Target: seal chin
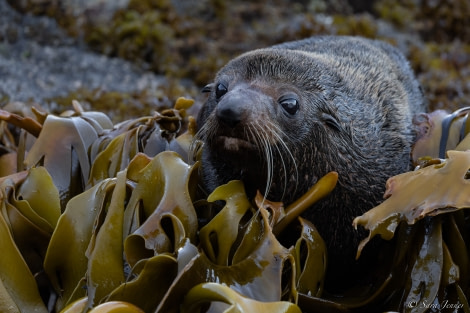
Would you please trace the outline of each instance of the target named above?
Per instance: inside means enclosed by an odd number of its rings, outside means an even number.
[[[217,143],[219,147],[227,151],[236,152],[238,152],[246,150],[255,150],[256,146],[253,144],[245,140],[239,138],[223,136],[219,136],[217,139]]]

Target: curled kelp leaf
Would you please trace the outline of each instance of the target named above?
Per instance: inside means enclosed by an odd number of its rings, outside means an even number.
[[[23,176],[18,174],[4,178],[1,187],[3,209],[1,211],[2,215],[9,227],[17,248],[21,253],[30,270],[35,276],[39,288],[48,290],[49,284],[43,270],[43,262],[50,239],[60,214],[60,208],[58,192],[45,168],[41,167],[38,168],[32,168],[29,172],[24,172],[25,176],[20,179],[17,178]],[[48,298],[48,293],[44,291],[44,297]]]
[[[330,172],[326,174],[326,175],[319,179],[317,183],[313,186],[303,195],[293,203],[286,208],[284,217],[274,226],[274,234],[280,234],[284,228],[288,225],[316,202],[329,194],[333,190],[336,185],[338,178],[338,174],[335,172]]]
[[[55,307],[58,312],[68,304],[80,298],[86,296],[86,283],[85,278],[88,267],[88,260],[86,254],[93,232],[93,228],[100,227],[103,220],[106,215],[105,211],[111,198],[111,194],[115,186],[115,180],[108,179],[71,199],[67,204],[65,211],[60,217],[49,244],[45,258],[44,264],[44,268],[55,290],[59,296]],[[122,237],[117,240],[122,240]]]
[[[319,297],[322,295],[327,263],[326,245],[320,235],[312,223],[302,218],[298,218],[302,228],[300,237],[295,244],[296,275],[296,288],[299,293],[303,293],[310,296]]]
[[[295,257],[296,288],[298,293],[303,293],[309,296],[316,297],[320,297],[323,291],[323,286],[325,277],[327,262],[327,256],[325,244],[319,233],[312,223],[300,217],[297,217],[300,231],[299,237],[295,243],[294,255]],[[255,202],[258,208],[265,208],[269,214],[271,228],[281,221],[286,216],[282,202],[273,202],[266,199],[258,192],[255,198]],[[327,185],[333,184],[333,188],[336,181],[337,175],[330,177],[327,176],[315,189],[311,189],[309,195],[313,194],[312,190],[318,191],[318,187],[326,181],[331,178]]]
[[[139,152],[138,143],[138,139],[140,128],[139,126],[119,135],[110,141],[106,148],[99,153],[93,161],[88,183],[88,188],[107,178],[115,177],[118,172],[124,170],[129,164],[132,158]]]
[[[33,168],[29,172],[24,172],[25,176],[21,179],[15,182],[9,178],[4,178],[2,186],[3,198],[5,209],[2,213],[9,223],[12,230],[16,233],[15,238],[26,248],[32,248],[32,238],[38,239],[39,233],[46,238],[42,245],[47,247],[48,241],[54,229],[60,214],[59,198],[57,190],[53,184],[51,178],[43,167]],[[42,251],[41,250],[36,247],[35,251]],[[37,232],[37,236],[33,235]]]
[[[90,148],[89,152],[91,163],[93,164],[88,185],[90,187],[105,178],[115,177],[116,173],[126,168],[137,153],[143,152],[152,157],[159,153],[168,149],[168,140],[162,136],[162,130],[158,123],[163,118],[158,112],[153,116],[147,116],[136,119],[126,121],[115,125],[113,129],[106,132],[94,141]]]
[[[196,133],[197,127],[195,118],[191,116],[188,116],[187,130],[176,138],[176,139],[170,142],[169,149],[178,153],[182,157],[185,162],[190,163],[198,159],[198,155],[194,156],[191,153],[195,152],[191,150],[194,142],[194,138]],[[191,158],[194,157],[194,159]]]
[[[93,165],[91,171],[88,186],[90,187],[97,183],[103,179],[111,177],[115,177],[116,173],[125,169],[137,153],[144,153],[150,157],[152,157],[163,151],[169,150],[178,152],[187,163],[188,161],[187,156],[190,142],[191,142],[195,132],[195,123],[194,118],[189,117],[188,130],[177,137],[182,127],[185,110],[191,106],[194,101],[190,99],[180,98],[175,102],[175,108],[166,110],[162,112],[157,112],[152,116],[148,116],[126,121],[116,125],[112,130],[106,132],[94,141],[90,149],[90,159]],[[82,112],[81,116],[86,119],[91,112]],[[94,120],[95,115],[91,115],[90,122]]]
[[[243,295],[259,301],[295,301],[295,270],[293,250],[284,248],[277,240],[271,231],[268,211],[262,208],[241,219],[242,211],[253,210],[246,207],[249,203],[243,191],[243,186],[235,181],[216,189],[210,197],[211,200],[224,200],[227,206],[217,214],[223,217],[216,217],[207,224],[207,233],[202,235],[205,239],[201,238],[201,252],[190,261],[175,279],[170,289],[158,307],[157,312],[178,312],[178,305],[191,288],[201,283],[208,282],[218,282],[226,285]],[[222,249],[226,251],[233,250],[227,254],[229,258],[226,262],[227,251],[223,253],[224,257],[219,260],[230,265],[219,265],[217,254],[211,259],[206,254],[205,247],[218,244],[231,246],[231,250],[221,246],[210,248]],[[235,224],[239,234],[234,234],[228,237],[227,242],[214,239],[213,243],[202,244],[202,241],[210,240],[210,234],[216,238],[222,238],[226,228]],[[239,219],[243,223],[235,223]]]
[[[20,252],[23,259],[29,270],[34,276],[37,286],[46,301],[49,296],[48,290],[50,285],[43,269],[43,262],[50,239],[60,213],[60,209],[58,192],[52,182],[52,179],[44,168],[40,167],[1,178],[0,181],[0,189],[1,213],[3,221],[8,225],[16,249]],[[5,254],[11,253],[4,250]]]
[[[443,253],[443,262],[441,282],[441,289],[443,290],[450,285],[458,284],[461,279],[460,269],[458,265],[453,261],[451,253],[445,242],[442,242]]]
[[[405,306],[405,312],[414,312],[418,313],[425,312],[429,309],[422,305],[424,303],[433,303],[439,291],[441,277],[443,264],[442,233],[441,220],[436,220],[425,225],[427,236],[424,236],[424,241],[419,249],[410,274],[410,278],[405,288],[410,290],[407,293],[407,297],[404,303],[409,304],[417,304],[415,308],[411,305]]]
[[[64,118],[48,115],[40,134],[37,140],[27,155],[25,162],[28,168],[39,165],[43,165],[47,169],[60,193],[62,209],[64,208],[68,200],[75,195],[83,191],[84,184],[88,179],[90,169],[90,165],[88,157],[88,148],[98,137],[96,130],[87,122],[83,119],[79,117]]]
[[[19,115],[27,112],[32,113],[23,103],[13,102],[15,103],[10,103],[4,107],[4,110],[0,110],[0,176],[8,176],[24,169],[24,158],[26,151],[36,139],[42,129],[42,125],[32,118],[26,115]]]
[[[463,309],[469,311],[470,307],[468,301],[468,292],[463,292],[463,290],[468,290],[470,284],[470,280],[468,276],[468,272],[470,268],[468,249],[462,239],[462,235],[455,222],[458,219],[462,218],[461,214],[462,210],[448,215],[436,218],[434,222],[437,223],[442,222],[441,230],[442,234],[442,251],[443,259],[442,270],[439,289],[436,298],[441,310],[452,309],[451,305],[456,309]],[[435,244],[440,244],[437,240]],[[429,260],[429,255],[427,259]]]
[[[22,213],[36,224],[39,225],[43,225],[42,227],[52,233],[56,225],[61,213],[60,208],[59,194],[57,189],[53,183],[52,178],[44,167],[39,167],[30,169],[26,178],[17,189],[14,206],[19,207],[19,202],[28,203],[32,211],[23,211]]]
[[[449,252],[452,251],[452,261],[459,269],[459,282],[463,288],[468,289],[470,282],[470,256],[468,252],[468,247],[462,234],[468,233],[463,222],[467,219],[466,218],[463,211],[459,211],[447,216],[444,220],[443,228],[444,230],[445,246]]]
[[[93,111],[85,111],[77,100],[72,100],[72,104],[75,111],[71,116],[79,116],[86,120],[94,127],[98,134],[102,134],[105,130],[113,128],[113,124],[110,118],[105,114],[101,112]]]
[[[179,111],[181,115],[185,115],[184,111],[192,107],[194,103],[194,100],[192,99],[187,98],[183,97],[178,97],[175,102],[174,108]]]
[[[0,248],[2,252],[2,256],[0,259],[0,312],[33,312],[46,313],[48,312],[41,298],[36,281],[17,247],[12,235],[10,227],[4,218],[3,214],[0,214]],[[0,210],[5,213],[5,195],[2,190],[0,197]]]
[[[73,302],[68,305],[61,311],[59,312],[64,313],[83,313],[86,309],[88,301],[87,297],[83,297]]]
[[[125,255],[131,267],[141,259],[165,252],[174,253],[183,245],[186,237],[194,242],[198,225],[197,217],[192,202],[195,185],[192,180],[196,178],[195,173],[198,165],[190,166],[183,161],[175,152],[166,151],[159,154],[148,163],[135,177],[135,186],[126,208],[124,230],[126,234],[131,234],[124,240]]]
[[[87,282],[88,307],[90,308],[94,306],[121,284],[125,280],[124,273],[123,246],[122,242],[123,234],[123,229],[124,209],[126,198],[126,172],[124,171],[117,174],[111,197],[107,206],[107,211],[101,226],[96,221],[86,254],[88,261],[87,272],[86,276]]]
[[[88,311],[90,313],[143,313],[146,312],[142,310],[136,306],[131,303],[123,301],[110,301],[99,305],[92,309]],[[61,313],[80,313],[87,312],[87,304],[88,300],[86,296],[83,298],[78,300],[74,302],[61,311]]]
[[[26,130],[29,133],[36,137],[38,137],[42,129],[42,125],[38,122],[30,117],[24,117],[4,110],[0,110],[0,119],[18,127],[18,128]]]
[[[285,214],[284,204],[281,202],[274,202],[267,199],[263,196],[259,190],[258,190],[254,200],[257,207],[260,208],[262,207],[268,211],[270,219],[270,227],[272,228],[280,221],[285,217],[286,213]]]
[[[327,262],[327,256],[325,243],[317,230],[311,222],[298,216],[298,222],[300,230],[300,234],[295,244],[294,254],[295,258],[296,288],[298,293],[303,293],[309,296],[316,297],[320,297],[323,291],[323,286],[325,277]],[[258,192],[255,198],[255,202],[258,208],[265,208],[269,214],[271,228],[285,217],[284,205],[280,202],[273,202],[266,199]],[[327,177],[327,179],[332,178],[333,187],[337,176],[335,177]],[[322,185],[328,180],[323,180]],[[312,189],[318,191],[318,185],[316,189]]]
[[[468,170],[470,166],[470,152],[448,151],[448,158],[444,163],[426,167],[412,172],[408,172],[391,178],[387,182],[385,195],[386,199],[383,203],[362,215],[354,219],[353,223],[355,227],[362,225],[370,231],[369,236],[362,241],[358,249],[358,257],[364,247],[371,238],[378,234],[385,239],[391,239],[400,221],[405,221],[411,225],[425,216],[438,214],[470,207],[470,197],[467,196],[470,191],[470,182],[466,179]]]
[[[165,254],[162,254],[146,259],[141,260],[134,268],[132,275],[137,276],[133,279],[125,282],[112,291],[106,299],[106,301],[124,301],[132,303],[147,312],[154,312],[163,297],[168,290],[177,273],[177,260],[172,256]],[[141,269],[136,272],[139,267]]]
[[[242,181],[232,181],[224,185],[220,186],[208,197],[208,201],[212,202],[220,200],[225,200],[225,205],[221,212],[214,217],[211,222],[200,230],[199,235],[202,249],[205,251],[210,260],[216,264],[226,266],[231,264],[229,258],[233,243],[237,240],[240,226],[240,222],[243,217],[252,206],[246,196],[244,187]]]
[[[220,312],[247,313],[259,313],[263,312],[282,313],[301,313],[300,309],[293,303],[283,301],[271,302],[264,302],[258,301],[245,297],[228,287],[217,283],[204,283],[193,287],[185,297],[181,309],[181,313],[192,312],[200,312],[211,303],[223,303],[228,305],[226,309]]]
[[[111,302],[106,302],[102,304],[101,304],[89,311],[91,313],[118,313],[122,312],[131,313],[144,313],[144,311],[132,304],[127,302],[121,301],[109,301]]]

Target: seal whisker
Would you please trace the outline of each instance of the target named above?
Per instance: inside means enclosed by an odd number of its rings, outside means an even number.
[[[294,156],[290,150],[288,146],[282,137],[288,138],[290,140],[288,136],[286,136],[284,132],[276,125],[269,120],[269,125],[277,131],[272,131],[272,135],[277,138],[277,142],[281,145],[283,151],[285,151],[291,160],[293,164],[295,183],[294,194],[297,190],[298,174],[298,168],[297,163]],[[281,149],[276,144],[276,147],[281,157],[281,159],[284,169],[284,175],[285,179],[284,184],[283,198],[286,191],[289,179],[287,176],[287,171],[285,162],[283,158],[283,154],[281,153]]]
[[[194,136],[193,140],[191,142],[188,153],[188,160],[191,161],[195,161],[196,156],[197,152],[204,144],[204,142],[206,142],[210,135],[213,130],[212,123],[205,123],[196,133]]]
[[[195,160],[195,158],[196,154],[200,147],[211,140],[212,140],[217,132],[217,128],[216,123],[212,122],[208,122],[203,124],[195,134],[193,139],[189,148],[188,156],[188,160]]]
[[[286,194],[288,182],[288,176],[287,178],[288,173],[286,163],[285,163],[283,155],[282,150],[287,150],[285,151],[289,152],[286,148],[286,146],[284,142],[282,142],[281,147],[284,149],[282,149],[277,145],[275,145],[275,147],[280,157],[280,161],[282,165],[283,169],[284,177],[284,187],[282,193],[281,200],[284,199],[285,194]],[[297,169],[295,167],[295,169],[297,173]],[[296,190],[296,186],[295,184],[295,188]]]
[[[266,133],[262,132],[260,133],[263,137],[264,148],[267,152],[267,161],[266,159],[267,167],[267,171],[268,175],[264,196],[264,198],[267,198],[271,189],[273,183],[274,169],[274,161],[272,147],[269,143]]]
[[[212,136],[215,132],[216,131],[215,128],[211,122],[206,122],[208,123],[204,123],[196,133],[194,137],[196,139],[202,140],[205,141],[212,137]]]
[[[275,158],[274,157],[272,140],[269,139],[272,137],[273,131],[268,127],[267,132],[262,126],[259,121],[256,121],[256,128],[263,137],[264,146],[263,149],[269,151],[269,155],[266,159],[267,169],[268,173],[265,194],[265,198],[268,196],[271,189],[273,183],[274,171],[275,170],[274,165]],[[274,145],[280,156],[280,160],[283,167],[284,172],[285,176],[287,169],[281,153],[276,145]],[[281,199],[284,197],[285,189],[284,187],[284,191],[282,195]]]
[[[252,137],[256,144],[260,153],[264,155],[267,168],[267,173],[266,186],[264,191],[263,202],[266,198],[272,185],[273,175],[273,167],[272,165],[273,159],[271,147],[268,142],[266,136],[262,130],[263,129],[257,126],[260,126],[253,123],[251,123],[248,128]]]
[[[266,187],[264,193],[264,197],[265,199],[268,195],[271,189],[273,181],[273,173],[274,169],[273,162],[274,162],[273,158],[273,154],[272,147],[269,143],[269,141],[265,132],[261,131],[259,133],[260,135],[263,139],[263,148],[266,152],[267,174],[267,178]]]

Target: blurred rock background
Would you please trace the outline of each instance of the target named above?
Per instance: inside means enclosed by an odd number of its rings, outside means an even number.
[[[455,109],[470,104],[470,2],[466,0],[374,0],[323,0],[265,0],[261,1],[187,0],[0,0],[0,107],[12,101],[37,103],[53,111],[71,107],[71,99],[77,99],[88,109],[105,111],[116,121],[150,113],[155,109],[171,106],[178,96],[192,97],[198,105],[204,101],[199,91],[229,59],[245,51],[285,41],[299,39],[319,34],[356,35],[385,40],[399,47],[408,58],[418,77],[429,100],[431,109]]]

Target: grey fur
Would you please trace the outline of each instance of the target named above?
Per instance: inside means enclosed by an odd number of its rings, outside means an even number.
[[[357,37],[338,37],[322,36],[278,45],[245,53],[231,61],[218,72],[208,98],[198,117],[199,136],[204,143],[202,165],[202,175],[205,186],[209,192],[216,187],[233,179],[242,179],[250,196],[258,189],[265,192],[268,174],[267,157],[272,160],[272,182],[266,198],[289,204],[304,193],[321,177],[332,170],[339,173],[339,183],[332,194],[307,211],[304,216],[314,223],[327,244],[330,263],[341,267],[344,258],[353,258],[361,236],[351,225],[353,219],[381,202],[387,178],[411,169],[410,150],[415,137],[412,127],[412,115],[426,110],[421,90],[404,56],[395,48],[385,43]],[[298,112],[290,116],[280,105],[277,99],[287,92],[297,96],[300,104]],[[220,81],[228,87],[228,91],[217,102],[215,88]],[[238,118],[232,125],[220,120],[222,109]],[[254,145],[239,141],[220,140],[220,135],[242,139]]]

